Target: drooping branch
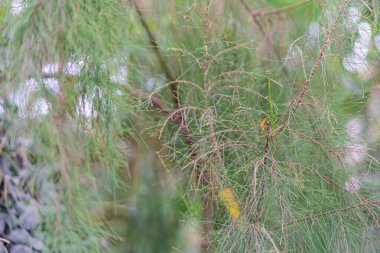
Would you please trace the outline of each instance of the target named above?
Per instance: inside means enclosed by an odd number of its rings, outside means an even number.
[[[210,185],[213,179],[209,171],[205,169],[202,169],[201,163],[196,161],[199,161],[197,149],[196,151],[195,147],[195,141],[191,134],[190,128],[189,128],[185,117],[181,110],[176,113],[170,113],[163,103],[159,98],[152,96],[147,93],[133,88],[132,92],[137,95],[141,98],[145,99],[150,100],[151,106],[157,109],[162,113],[168,117],[169,117],[171,121],[177,125],[182,129],[188,148],[190,156],[195,162],[196,175],[200,183],[205,186]],[[206,237],[202,242],[202,248],[208,251],[210,248],[210,243],[207,238],[207,236],[211,233],[212,229],[212,224],[214,216],[214,202],[212,198],[212,192],[207,191],[201,196],[202,200],[202,209],[203,231]],[[220,179],[216,179],[217,183]]]
[[[195,141],[191,134],[191,131],[189,127],[182,111],[178,110],[178,113],[171,113],[169,108],[167,108],[164,102],[158,98],[139,89],[131,87],[128,87],[127,90],[138,97],[149,101],[151,106],[156,109],[160,111],[163,115],[167,116],[173,123],[179,126],[182,130],[184,134],[185,139],[188,146],[190,156],[191,156],[195,161],[199,154],[195,149]],[[201,165],[197,164],[197,175],[199,176],[200,182],[204,185],[208,185],[211,181],[211,177],[207,170],[201,170],[200,166]],[[60,78],[64,74],[42,74],[42,78]],[[78,77],[68,75],[64,75],[66,79],[75,79]]]
[[[263,25],[261,23],[258,19],[259,14],[258,16],[257,14],[249,5],[246,1],[247,0],[240,0],[241,4],[243,5],[245,9],[249,14],[253,21],[257,26],[260,32],[264,37],[269,46],[272,48],[274,53],[275,53],[277,60],[281,62],[281,57],[280,53],[278,49],[274,44],[271,37],[268,34],[264,29]],[[281,69],[285,75],[288,75],[288,73],[287,69],[283,66]]]
[[[242,0],[242,2],[245,7],[250,13],[250,14],[252,17],[265,16],[275,15],[290,11],[307,4],[311,2],[311,0],[306,0],[296,3],[292,5],[276,9],[272,10],[260,10],[252,11],[249,7],[249,6],[245,0]]]
[[[166,77],[171,84],[170,85],[170,89],[172,93],[173,97],[173,103],[178,109],[179,105],[179,84],[176,80],[175,76],[174,76],[166,62],[164,57],[161,52],[159,48],[160,48],[156,38],[155,36],[149,27],[144,17],[142,12],[137,3],[135,0],[131,0],[131,2],[135,9],[138,15],[141,24],[144,28],[149,38],[149,41],[158,61]]]
[[[329,211],[325,212],[318,213],[313,215],[306,216],[300,219],[295,220],[287,223],[280,226],[273,227],[273,229],[276,229],[285,226],[293,225],[297,223],[309,220],[312,220],[321,217],[329,216],[334,214],[355,209],[359,207],[365,207],[369,205],[376,205],[380,204],[380,200],[376,200],[378,201],[366,201],[347,207]]]
[[[183,113],[179,112],[180,113],[171,114],[168,109],[165,105],[158,97],[152,96],[147,93],[137,89],[131,89],[131,93],[132,92],[137,95],[141,98],[146,99],[150,101],[152,107],[160,110],[160,112],[170,118],[171,121],[177,125],[183,130],[186,142],[188,146],[190,156],[194,159],[198,158],[198,154],[195,148],[195,139],[191,136],[191,132],[186,120],[184,117]],[[197,164],[196,169],[197,167],[197,174],[200,178],[200,182],[205,185],[209,184],[211,180],[210,174],[206,171],[201,170],[200,166]]]
[[[266,185],[266,177],[269,169],[268,165],[269,147],[270,149],[271,131],[270,122],[269,120],[265,126],[265,128],[267,132],[266,136],[266,140],[264,148],[264,154],[263,167],[264,169],[261,181],[260,180],[259,191],[259,196],[253,196],[255,200],[256,199],[257,199],[256,212],[255,219],[257,223],[259,218],[261,214],[262,204],[263,199]]]
[[[339,12],[338,16],[334,20],[332,25],[329,30],[327,30],[326,34],[326,38],[318,58],[311,71],[308,78],[305,83],[304,86],[299,95],[296,103],[292,110],[292,113],[295,114],[306,92],[309,85],[310,85],[311,81],[325,56],[326,52],[326,51],[330,46],[332,33],[336,26],[339,20],[340,20],[344,13],[348,4],[349,0],[345,0],[343,5]]]
[[[146,32],[149,38],[150,43],[155,54],[166,77],[170,82],[170,89],[173,96],[173,104],[175,108],[180,108],[179,91],[179,83],[172,73],[166,61],[160,52],[158,43],[153,33],[150,29],[138,5],[135,0],[131,0],[132,3],[139,17],[140,21]],[[159,99],[148,96],[142,92],[139,92],[140,96],[147,98],[150,98],[152,106],[156,107],[169,117],[176,124],[182,128],[189,151],[191,157],[194,161],[198,160],[198,154],[195,148],[195,141],[191,134],[185,114],[181,110],[174,114],[170,114],[165,108],[163,103]],[[212,232],[212,226],[210,222],[212,222],[214,213],[213,201],[210,195],[212,192],[207,192],[202,196],[203,212],[203,233],[207,236]],[[204,185],[210,184],[211,180],[211,175],[209,171],[202,168],[200,163],[196,162],[195,166],[196,168],[196,174],[200,182]],[[209,250],[210,244],[207,238],[202,243],[202,247],[207,250]]]
[[[331,41],[331,36],[338,22],[342,17],[346,9],[349,2],[349,0],[344,0],[344,2],[338,14],[334,20],[330,28],[331,29],[328,29],[326,33],[326,37],[322,48],[319,54],[319,56],[312,69],[305,83],[296,100],[293,99],[289,104],[288,109],[291,113],[291,116],[294,116],[298,109],[308,88],[311,83],[311,82],[322,62],[322,61],[325,57],[326,52],[329,47],[330,47]],[[285,128],[289,123],[289,119],[287,119],[274,131],[273,136],[283,131]],[[292,107],[293,103],[294,105],[292,109]]]
[[[325,56],[326,51],[329,47],[331,42],[331,37],[332,33],[338,22],[341,18],[344,12],[347,7],[349,0],[345,0],[344,4],[326,34],[326,38],[318,58],[311,71],[308,78],[305,83],[296,101],[296,103],[294,99],[289,104],[288,108],[292,113],[294,115],[302,101],[305,94],[311,82],[311,81]],[[278,133],[284,130],[286,125],[290,122],[287,118],[284,123],[279,126],[276,130],[272,132],[269,126],[269,122],[266,126],[268,133],[266,139],[264,150],[264,170],[262,179],[260,183],[259,190],[259,196],[257,196],[256,217],[256,222],[260,215],[262,202],[264,194],[265,187],[266,173],[268,169],[268,160],[269,144],[272,138]],[[245,8],[250,14],[252,18],[259,27],[260,31],[263,32],[257,19],[258,16],[262,16],[276,14],[293,9],[311,1],[304,1],[294,5],[284,8],[279,9],[264,13],[259,11],[255,12],[252,10],[245,0],[241,0],[241,2]],[[290,107],[295,103],[293,109]]]

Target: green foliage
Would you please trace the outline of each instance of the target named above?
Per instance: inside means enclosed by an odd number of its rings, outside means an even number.
[[[267,2],[273,6],[276,7],[280,7],[289,6],[293,4],[295,4],[301,2],[301,0],[268,0]]]
[[[30,158],[41,167],[39,177],[55,184],[53,202],[44,215],[48,221],[41,231],[53,252],[102,252],[109,250],[119,252],[184,252],[186,247],[184,231],[191,226],[213,252],[375,252],[379,245],[373,232],[379,215],[378,203],[362,203],[378,199],[375,192],[367,189],[353,193],[345,188],[352,170],[344,162],[344,144],[347,140],[343,127],[348,116],[364,113],[373,80],[367,78],[363,92],[348,91],[341,85],[342,73],[347,74],[340,63],[344,52],[351,48],[356,35],[344,27],[345,10],[332,33],[308,35],[310,22],[332,29],[332,19],[343,4],[331,1],[325,4],[309,3],[280,13],[252,19],[240,1],[147,1],[141,11],[129,1],[83,0],[50,1],[28,0],[18,16],[9,12],[3,19],[4,51],[8,52],[1,74],[2,87],[0,91],[5,102],[12,104],[10,95],[27,89],[26,106],[16,104],[4,114],[15,120],[14,134],[20,132],[33,139],[36,152]],[[239,207],[239,217],[235,219],[219,194],[226,189],[232,189]],[[257,6],[268,10],[292,5],[302,1],[258,1]],[[32,115],[33,109],[41,100],[46,102],[49,113]],[[306,82],[325,45],[329,46],[309,84]],[[367,162],[372,169],[379,165],[377,159],[368,157]],[[179,102],[173,104],[173,89],[178,86]],[[259,127],[267,115],[270,127]],[[58,83],[58,91],[51,87],[52,81]],[[210,222],[207,213],[211,208],[213,212]],[[214,227],[207,231],[207,222]],[[46,66],[52,66],[53,70],[46,71]]]

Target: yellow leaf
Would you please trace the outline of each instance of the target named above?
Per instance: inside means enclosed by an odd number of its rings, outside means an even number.
[[[240,206],[238,202],[234,193],[234,190],[231,188],[225,188],[220,192],[220,196],[223,203],[233,219],[235,220],[236,219],[240,216],[241,211],[240,210]]]

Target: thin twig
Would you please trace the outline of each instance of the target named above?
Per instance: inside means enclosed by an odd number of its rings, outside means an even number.
[[[325,212],[318,213],[313,215],[303,217],[303,218],[292,221],[285,224],[273,227],[273,229],[276,229],[281,227],[286,226],[292,225],[300,222],[314,219],[320,217],[325,216],[329,216],[333,214],[345,211],[347,211],[360,207],[364,206],[365,207],[368,205],[375,205],[380,204],[380,200],[376,200],[378,201],[365,201],[358,204],[343,208]]]
[[[202,168],[200,162],[197,162],[200,160],[197,152],[195,149],[195,141],[192,136],[186,120],[182,111],[182,110],[177,113],[173,114],[168,111],[163,102],[159,99],[139,90],[135,89],[134,88],[133,92],[142,98],[149,99],[152,106],[160,110],[164,114],[168,116],[172,122],[176,124],[182,128],[189,151],[191,157],[195,163],[196,175],[198,179],[202,185],[209,185],[211,182],[211,174],[209,171]],[[212,229],[212,223],[214,216],[214,203],[212,199],[212,192],[206,191],[202,196],[202,219],[204,223],[203,226],[203,231],[206,237],[202,242],[202,248],[207,251],[210,249],[211,245],[207,237],[211,233]]]
[[[292,110],[292,113],[295,114],[306,92],[309,85],[310,85],[311,81],[325,56],[326,50],[329,48],[331,40],[331,35],[338,22],[342,16],[346,8],[349,1],[350,0],[345,0],[344,4],[341,9],[338,15],[335,19],[331,27],[326,33],[326,38],[323,46],[318,58],[311,71],[308,78],[305,83],[303,88],[300,93],[298,97],[298,101],[297,102]]]
[[[209,119],[209,124],[210,136],[209,136],[215,147],[215,152],[220,166],[224,173],[228,172],[227,171],[226,167],[225,167],[223,159],[221,154],[219,145],[218,141],[216,137],[214,125],[215,121],[215,116],[211,108],[210,107],[207,111]]]
[[[153,33],[150,29],[136,1],[134,0],[130,0],[135,9],[139,17],[140,21],[146,32],[148,36],[154,52],[166,77],[170,82],[170,89],[172,93],[173,97],[173,101],[174,107],[179,108],[180,104],[179,97],[179,84],[178,82],[170,70],[170,69],[160,51],[159,46],[155,37]],[[191,135],[187,120],[186,121],[185,115],[181,112],[177,114],[170,116],[170,114],[165,108],[164,104],[157,98],[152,97],[145,93],[138,91],[139,94],[147,99],[149,98],[153,106],[158,108],[162,110],[165,114],[169,115],[172,121],[183,129],[184,134],[187,144],[189,146],[190,156],[195,159],[198,155],[194,149],[195,141]],[[210,178],[203,178],[202,173],[199,175],[204,183],[209,183]],[[201,171],[199,168],[197,171]]]
[[[254,229],[257,230],[263,234],[271,243],[274,248],[274,250],[276,253],[280,253],[280,252],[272,237],[271,237],[269,233],[265,228],[261,226],[256,223],[255,225],[254,223]]]
[[[311,2],[311,0],[306,0],[299,2],[292,5],[276,9],[272,10],[264,11],[266,10],[258,10],[254,12],[251,13],[252,16],[265,16],[276,15],[281,13],[290,11],[302,6]]]
[[[134,0],[130,0],[135,9],[139,17],[140,21],[146,32],[149,38],[150,43],[158,60],[163,71],[166,77],[170,82],[170,87],[173,97],[173,103],[176,108],[179,108],[180,104],[179,97],[179,84],[176,79],[172,73],[160,51],[159,46],[155,37],[153,33],[150,29],[136,1]],[[184,114],[182,112],[174,115],[170,115],[170,114],[166,109],[163,103],[157,98],[152,97],[147,94],[143,92],[139,91],[139,94],[147,99],[149,98],[153,106],[161,109],[164,114],[168,115],[173,122],[181,127],[183,130],[186,141],[189,148],[190,155],[194,160],[198,155],[194,147],[195,141],[191,135],[191,132]],[[210,182],[210,177],[209,173],[203,172],[197,163],[197,173],[202,183],[207,184]]]
[[[292,110],[291,107],[294,102],[294,100],[291,101],[288,107],[288,110],[290,110],[292,115],[295,115],[299,107],[308,88],[311,83],[312,79],[315,75],[317,70],[325,57],[326,51],[329,47],[331,42],[331,37],[332,33],[338,22],[341,18],[346,9],[349,2],[349,0],[345,0],[343,5],[334,21],[331,26],[329,30],[327,30],[326,34],[326,38],[318,58],[313,67],[309,75],[309,76],[304,85],[298,96],[297,101],[294,106]],[[286,119],[283,124],[282,124],[278,127],[274,133],[275,134],[282,132],[285,128],[285,126],[289,124],[289,119]]]
[[[260,183],[260,187],[259,196],[256,198],[256,196],[254,196],[255,199],[257,199],[256,218],[255,218],[257,223],[259,218],[260,217],[262,205],[262,202],[266,185],[266,181],[265,183],[267,173],[269,169],[268,166],[269,145],[270,143],[271,137],[270,139],[271,134],[270,121],[267,122],[266,127],[267,132],[265,145],[264,148],[264,159],[263,164],[264,169],[262,178]]]
[[[150,101],[152,107],[159,109],[162,113],[169,117],[171,121],[177,125],[182,128],[188,146],[189,146],[190,155],[193,159],[194,158],[198,157],[198,155],[194,148],[195,142],[195,141],[191,135],[191,132],[186,120],[183,116],[184,115],[181,110],[179,113],[174,114],[170,113],[168,109],[165,105],[159,98],[152,96],[149,94],[143,91],[136,89],[131,89],[131,93],[132,92],[137,95],[141,98],[146,99]],[[209,178],[205,179],[201,182],[207,183],[209,182]]]
[[[259,30],[264,37],[268,44],[273,50],[278,60],[278,61],[282,62],[280,53],[278,49],[274,44],[271,38],[264,30],[264,29],[262,25],[257,18],[258,16],[255,11],[253,11],[249,5],[246,1],[247,0],[240,0],[246,11],[248,12],[252,19],[259,29]],[[287,69],[283,66],[281,69],[285,75],[288,75],[288,73]]]
[[[174,104],[178,109],[179,105],[179,84],[176,80],[165,60],[163,55],[161,54],[157,40],[155,36],[149,27],[144,17],[142,12],[137,3],[135,0],[131,0],[131,2],[135,9],[138,15],[141,24],[144,28],[149,38],[149,41],[156,56],[157,60],[158,60],[163,71],[167,79],[171,82],[170,87],[173,97],[173,102]]]

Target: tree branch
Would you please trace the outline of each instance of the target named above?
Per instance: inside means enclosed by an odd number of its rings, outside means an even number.
[[[191,132],[183,113],[180,111],[174,114],[170,113],[161,100],[142,91],[135,89],[131,91],[141,98],[150,100],[151,106],[160,110],[164,114],[169,117],[171,121],[177,125],[182,128],[189,151],[191,157],[194,161],[198,161],[198,154],[195,148],[195,141],[191,134]],[[202,242],[201,247],[207,251],[209,251],[210,247],[210,243],[207,238],[210,234],[213,228],[212,224],[214,217],[214,202],[212,198],[212,192],[207,191],[201,195],[202,203],[202,212],[203,228],[203,232],[206,237]],[[201,164],[202,163],[196,162],[196,175],[199,180],[201,184],[205,186],[210,184],[212,180],[210,172],[208,170],[202,169]]]
[[[257,26],[259,30],[264,37],[268,44],[273,50],[279,62],[282,62],[280,53],[278,49],[274,44],[271,37],[266,33],[262,25],[257,18],[260,15],[257,15],[255,11],[253,11],[246,1],[247,0],[240,0],[245,9],[249,14],[251,17],[253,21]],[[287,69],[283,66],[281,69],[285,75],[288,75],[288,73]]]
[[[270,145],[271,135],[270,121],[268,121],[265,127],[267,131],[266,140],[264,148],[264,159],[263,164],[264,169],[262,178],[260,184],[259,195],[258,197],[254,196],[254,199],[257,199],[256,211],[255,222],[258,222],[259,218],[260,218],[262,206],[262,202],[264,195],[266,184],[266,176],[268,172],[269,168],[268,167],[268,158]]]
[[[178,109],[179,105],[179,84],[180,83],[176,82],[176,79],[170,70],[165,60],[163,55],[161,54],[157,40],[147,23],[140,8],[135,0],[131,0],[131,2],[135,9],[138,15],[141,24],[144,28],[149,38],[149,41],[155,54],[158,61],[167,79],[171,82],[170,87],[173,97],[173,103]]]
[[[318,213],[313,215],[303,217],[303,218],[292,221],[285,224],[274,227],[272,228],[275,229],[280,228],[280,227],[292,225],[300,222],[314,219],[319,217],[332,215],[333,214],[345,211],[347,211],[360,207],[365,207],[368,205],[375,205],[380,204],[380,200],[376,200],[378,201],[368,201],[362,202],[358,204],[343,208],[325,212]]]
[[[189,148],[190,155],[193,159],[198,157],[198,154],[195,149],[195,141],[191,134],[190,128],[189,128],[186,120],[181,112],[175,114],[171,114],[162,101],[158,97],[151,96],[147,93],[137,89],[131,89],[131,93],[132,92],[137,95],[141,98],[146,99],[150,101],[152,107],[159,109],[161,113],[169,117],[172,122],[181,127],[184,133],[186,142]],[[210,175],[206,171],[202,171],[198,164],[197,167],[197,175],[199,175],[202,184],[206,185],[210,183],[211,179]]]
[[[313,67],[302,89],[299,94],[293,109],[291,109],[291,107],[295,100],[292,100],[289,104],[288,109],[291,113],[293,116],[296,113],[310,84],[311,84],[312,79],[315,75],[317,70],[322,62],[323,58],[325,57],[326,51],[329,47],[330,46],[331,38],[332,33],[338,22],[341,18],[347,7],[349,0],[345,0],[343,5],[334,21],[333,22],[329,30],[327,30],[326,34],[326,38],[318,58]],[[289,124],[289,119],[286,119],[283,124],[282,124],[278,127],[274,133],[274,135],[275,135],[281,132],[285,129],[285,126]]]
[[[265,10],[250,11],[252,17],[261,16],[267,16],[281,14],[281,13],[290,11],[302,6],[311,2],[311,0],[305,0],[300,2],[299,2],[292,5],[276,9],[272,10],[265,11]],[[244,1],[242,1],[246,3],[244,4],[248,6],[248,4]]]
[[[170,89],[173,96],[173,103],[175,108],[180,108],[179,91],[179,83],[174,76],[161,53],[156,39],[146,22],[140,9],[135,0],[130,0],[135,8],[141,23],[148,35],[150,43],[166,77],[170,82]],[[184,135],[189,149],[190,155],[193,160],[197,160],[198,155],[195,149],[195,141],[192,136],[185,116],[180,110],[177,114],[172,115],[166,110],[162,102],[155,98],[151,98],[152,105],[162,110],[162,112],[169,116],[172,121],[183,129]],[[212,232],[212,226],[210,222],[212,222],[214,212],[213,207],[212,200],[208,197],[210,193],[207,193],[202,196],[203,212],[203,223],[204,221],[203,231],[206,237]],[[205,185],[209,184],[211,180],[210,171],[201,169],[200,163],[196,163],[196,174],[202,184]],[[207,239],[202,242],[202,248],[209,250],[210,243]],[[147,98],[145,93],[138,92]]]

